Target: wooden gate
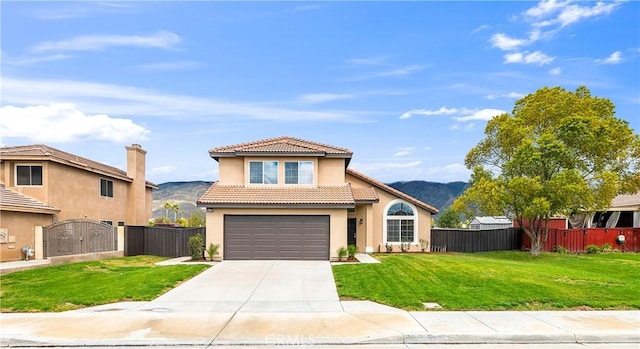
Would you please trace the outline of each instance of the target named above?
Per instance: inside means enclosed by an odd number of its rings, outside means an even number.
[[[49,257],[101,252],[113,251],[117,250],[117,233],[115,227],[109,224],[91,220],[78,219],[80,220],[68,220],[56,223],[50,226],[44,228],[43,239],[44,258]]]

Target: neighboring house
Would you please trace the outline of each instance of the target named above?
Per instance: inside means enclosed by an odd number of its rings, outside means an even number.
[[[207,208],[207,243],[219,244],[222,259],[300,259],[323,260],[335,259],[339,248],[355,244],[360,252],[385,252],[385,244],[399,245],[403,242],[410,242],[412,251],[420,251],[420,239],[430,240],[431,215],[439,211],[431,206],[384,184],[348,168],[353,153],[346,149],[289,137],[281,137],[253,142],[215,148],[209,151],[210,156],[219,163],[219,182],[213,184],[198,201],[198,206]]]
[[[504,216],[477,216],[479,217],[474,217],[470,223],[470,229],[475,230],[481,230],[496,229],[509,228],[513,227],[513,222],[508,218]]]
[[[151,215],[152,191],[157,186],[145,180],[145,161],[146,151],[139,145],[135,144],[126,148],[127,162],[127,172],[44,145],[31,145],[0,148],[0,261],[23,259],[21,249],[26,246],[37,246],[34,236],[37,227],[44,227],[60,221],[75,219],[89,219],[101,221],[114,225],[147,225]]]

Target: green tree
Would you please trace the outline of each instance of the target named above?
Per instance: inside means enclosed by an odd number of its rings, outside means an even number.
[[[173,221],[175,222],[177,218],[178,211],[180,210],[180,206],[179,203],[164,202],[163,208],[165,208],[165,216],[168,220],[169,218],[168,214],[170,209],[174,214],[174,218]]]
[[[559,214],[569,215],[575,212],[590,212],[608,207],[614,196],[620,193],[634,193],[640,189],[640,137],[629,127],[628,122],[615,117],[614,106],[610,100],[592,96],[587,87],[579,87],[574,93],[559,87],[551,88],[545,87],[517,101],[511,114],[498,115],[488,122],[485,131],[485,138],[467,153],[465,165],[474,171],[470,188],[454,203],[454,207],[490,215],[503,214],[513,215],[532,242],[531,255],[537,255],[546,241],[548,219]]]
[[[188,218],[188,222],[187,226],[190,227],[202,227],[206,226],[206,217],[202,210],[198,209],[190,214]]]
[[[450,207],[441,212],[438,216],[437,221],[437,226],[441,228],[459,228],[461,225],[460,214]]]

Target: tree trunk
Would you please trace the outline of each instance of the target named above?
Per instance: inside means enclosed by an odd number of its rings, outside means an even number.
[[[542,235],[540,231],[539,230],[533,229],[527,227],[523,227],[523,229],[529,238],[531,242],[531,245],[530,252],[532,256],[537,256],[540,254],[542,247],[541,239]]]

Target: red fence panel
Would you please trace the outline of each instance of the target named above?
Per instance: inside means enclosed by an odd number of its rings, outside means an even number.
[[[549,229],[547,240],[542,249],[544,251],[551,252],[555,250],[556,246],[561,246],[567,249],[571,252],[585,252],[587,246],[592,245],[601,246],[606,243],[610,244],[612,248],[620,250],[623,252],[640,252],[640,228],[587,228],[583,229]],[[522,246],[523,251],[531,249],[531,242],[528,236],[523,231]],[[625,236],[625,241],[622,245],[617,243],[617,238],[620,234]]]

